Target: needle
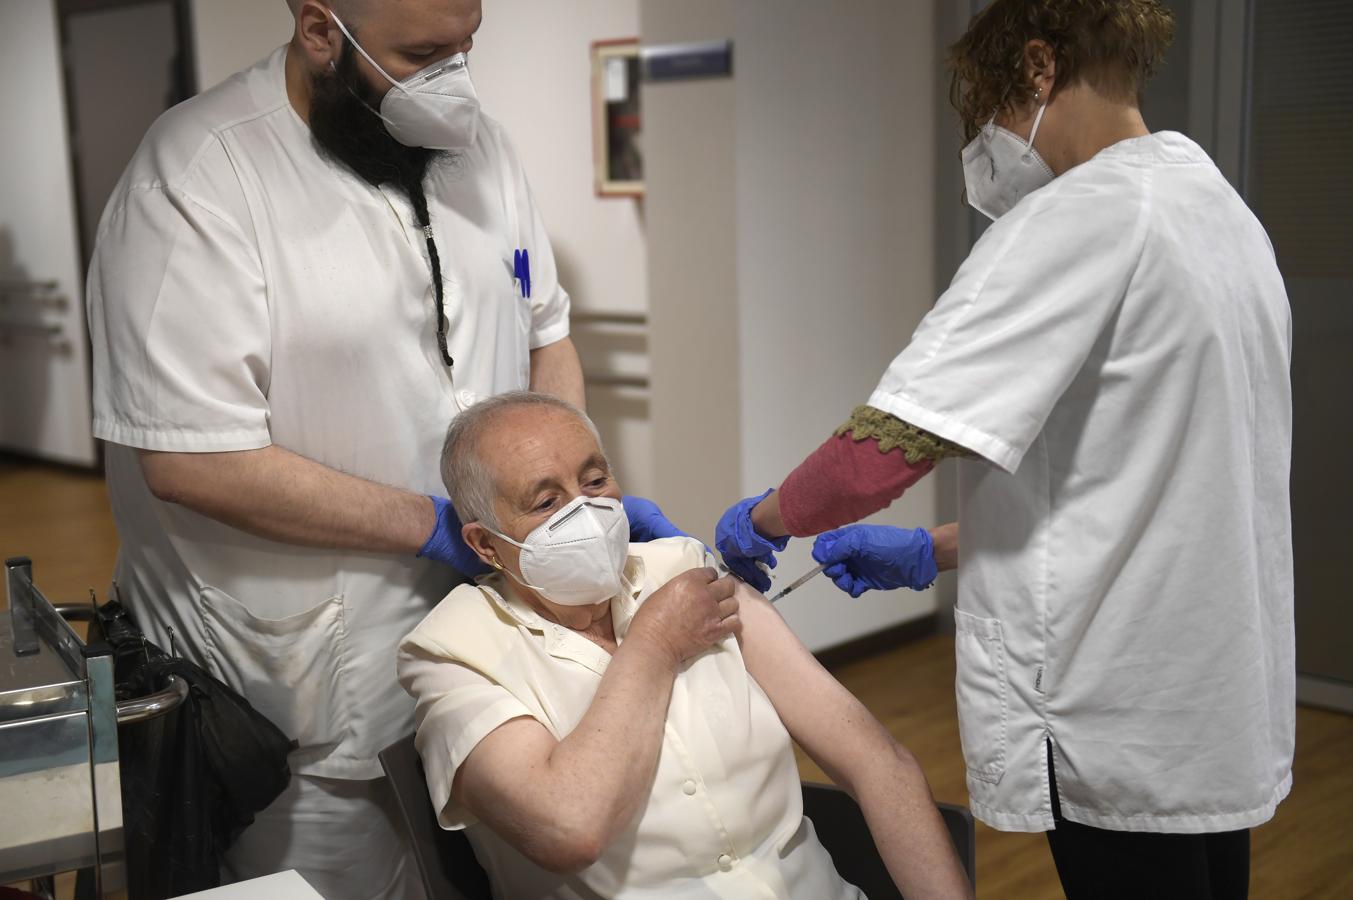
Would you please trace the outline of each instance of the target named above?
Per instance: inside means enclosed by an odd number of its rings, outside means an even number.
[[[777,602],[777,601],[803,585],[824,570],[827,564],[822,564],[815,567],[770,598],[771,603]]]
[[[736,579],[745,583],[745,580],[721,561],[716,561],[715,565],[719,572],[725,575],[731,575]],[[757,562],[756,565],[758,569],[769,577],[770,575],[770,570],[769,566],[762,562]]]

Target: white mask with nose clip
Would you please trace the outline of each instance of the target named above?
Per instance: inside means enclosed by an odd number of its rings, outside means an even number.
[[[520,578],[507,571],[511,577],[553,603],[565,606],[591,606],[616,596],[623,590],[622,575],[629,547],[629,523],[620,500],[585,496],[576,497],[527,535],[522,543],[490,529],[490,533],[520,548]]]
[[[350,43],[391,86],[384,96],[378,112],[373,110],[383,121],[390,135],[406,146],[440,150],[463,149],[474,145],[480,116],[480,104],[469,74],[466,55],[462,52],[427,66],[401,82],[394,79],[361,47],[335,13],[330,9],[329,14]]]

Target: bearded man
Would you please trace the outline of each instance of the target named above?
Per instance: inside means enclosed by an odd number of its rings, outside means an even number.
[[[223,868],[228,881],[295,868],[328,899],[417,896],[419,888],[375,754],[412,729],[412,707],[396,681],[394,647],[460,579],[480,570],[439,481],[438,452],[447,421],[482,398],[527,387],[583,404],[582,368],[569,337],[569,297],[559,284],[551,249],[517,157],[499,124],[480,113],[466,61],[482,16],[479,0],[293,0],[295,37],[268,58],[160,117],[144,140],[105,210],[89,277],[88,302],[94,357],[94,431],[105,442],[110,496],[122,543],[116,577],[126,603],[149,636],[206,666],[296,740],[290,785],[229,850]],[[672,533],[651,503],[628,498],[636,541]]]

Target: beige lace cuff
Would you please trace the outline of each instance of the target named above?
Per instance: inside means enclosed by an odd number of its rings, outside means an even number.
[[[915,464],[925,459],[936,463],[949,456],[972,456],[971,451],[929,432],[912,425],[884,411],[866,405],[856,407],[847,421],[835,431],[836,436],[850,435],[853,440],[857,442],[872,438],[877,439],[880,452],[887,453],[900,447],[908,464]]]

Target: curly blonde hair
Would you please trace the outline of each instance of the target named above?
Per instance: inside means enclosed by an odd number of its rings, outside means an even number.
[[[1083,81],[1099,92],[1115,99],[1137,101],[1144,86],[1157,69],[1174,35],[1174,17],[1160,0],[995,0],[973,17],[964,36],[949,49],[948,61],[951,72],[950,100],[960,116],[966,140],[971,140],[985,123],[999,111],[1022,105],[1033,98],[1033,89],[1025,77],[1023,64],[1025,48],[1029,40],[1042,39],[1052,46],[1058,86]]]

